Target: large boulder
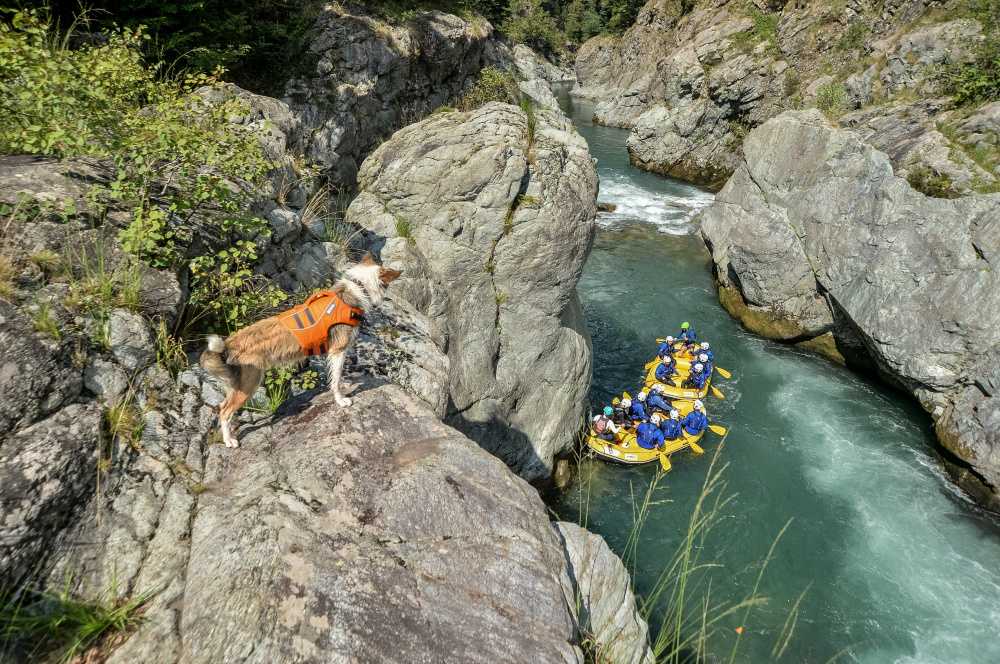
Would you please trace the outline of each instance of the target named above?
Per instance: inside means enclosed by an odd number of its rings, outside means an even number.
[[[927,197],[895,175],[888,156],[868,145],[853,131],[832,128],[818,111],[784,113],[750,133],[745,143],[745,160],[703,215],[702,232],[712,252],[724,304],[753,330],[771,337],[800,342],[831,334],[839,352],[850,361],[871,366],[888,380],[914,394],[937,421],[941,443],[993,493],[1000,488],[1000,456],[995,425],[1000,407],[988,358],[1000,343],[1000,193],[949,200]],[[994,493],[991,504],[1000,506]]]
[[[483,19],[471,21],[438,11],[419,12],[404,23],[353,12],[339,2],[325,5],[313,29],[306,59],[310,64],[308,70],[293,79],[287,86],[286,99],[302,124],[300,148],[308,158],[323,165],[333,185],[353,186],[360,163],[383,139],[399,128],[452,101],[473,81],[481,68],[498,60],[502,48],[493,37],[493,27]]]
[[[450,359],[450,401],[447,421],[502,458],[523,477],[537,479],[550,475],[554,455],[570,446],[580,425],[591,373],[591,348],[575,288],[593,238],[597,174],[585,143],[566,118],[556,111],[537,110],[529,117],[521,108],[492,102],[471,113],[439,113],[397,132],[365,161],[359,177],[360,194],[350,206],[346,218],[372,231],[383,240],[382,259],[404,269],[397,290],[430,318]]]
[[[566,554],[536,490],[397,386],[366,378],[351,409],[340,409],[328,393],[291,403],[277,415],[246,429],[239,451],[209,444],[210,410],[198,401],[196,387],[185,388],[184,395],[148,420],[141,454],[109,478],[98,523],[90,516],[79,524],[52,577],[73,569],[74,589],[86,596],[114,587],[123,596],[153,591],[138,631],[109,657],[111,663],[292,662],[368,661],[391,662],[583,662]]]
[[[655,657],[649,645],[647,624],[638,612],[629,574],[619,557],[612,551],[603,538],[573,523],[557,522],[554,526],[566,550],[581,630],[592,639],[594,651],[593,661],[617,664],[655,664]]]

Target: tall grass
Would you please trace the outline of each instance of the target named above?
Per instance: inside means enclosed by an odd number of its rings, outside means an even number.
[[[786,523],[775,537],[765,558],[760,563],[754,584],[742,598],[737,600],[720,600],[713,598],[713,572],[722,568],[722,564],[712,559],[706,542],[714,527],[720,523],[736,495],[728,491],[724,475],[729,465],[719,462],[726,442],[724,436],[711,459],[707,473],[694,504],[681,540],[672,556],[663,566],[649,590],[644,593],[636,592],[640,612],[651,627],[660,625],[651,635],[650,644],[657,663],[706,662],[712,644],[717,658],[723,625],[737,618],[740,625],[748,624],[755,608],[766,604],[767,598],[761,594],[761,583],[781,539],[791,522]],[[658,470],[645,489],[638,492],[631,486],[632,525],[621,552],[621,558],[635,579],[638,571],[643,530],[653,510],[667,501],[659,497],[664,473]],[[776,660],[783,656],[792,640],[798,619],[800,605],[806,594],[807,588],[794,603],[772,649],[772,656]],[[585,528],[590,515],[591,482],[582,469],[576,487],[580,524]],[[734,663],[741,644],[743,629],[738,629],[727,660]]]

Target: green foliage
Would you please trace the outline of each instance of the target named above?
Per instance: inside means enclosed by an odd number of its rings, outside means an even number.
[[[414,239],[412,232],[412,222],[406,219],[397,217],[395,221],[395,227],[396,235],[407,240],[408,242],[413,243]]]
[[[130,632],[140,623],[139,609],[148,601],[152,593],[139,594],[130,600],[120,601],[113,599],[115,594],[112,589],[95,600],[85,600],[75,597],[68,591],[69,582],[60,593],[24,591],[17,593],[0,593],[0,655],[12,650],[23,652],[27,661],[50,661],[54,655],[62,663],[73,661],[109,634]]]
[[[124,396],[107,408],[104,414],[104,421],[111,439],[120,441],[132,447],[139,446],[144,428],[143,413],[135,402],[133,391],[128,390]]]
[[[291,395],[293,387],[302,390],[313,390],[319,385],[319,375],[315,370],[309,369],[296,373],[293,368],[284,367],[269,370],[265,375],[263,382],[265,397],[263,401],[258,400],[254,405],[255,410],[270,415],[274,414]]]
[[[67,257],[62,263],[60,277],[68,282],[69,290],[65,303],[69,309],[90,315],[98,320],[105,320],[112,309],[122,308],[135,312],[140,311],[142,282],[140,266],[134,259],[114,264],[107,258],[108,251],[98,242],[92,245],[70,248]]]
[[[910,170],[907,176],[908,183],[915,189],[928,196],[938,198],[955,198],[959,195],[955,190],[951,178],[943,173],[938,173],[924,164]]]
[[[62,332],[54,315],[51,303],[45,301],[41,301],[37,303],[32,312],[32,322],[34,330],[46,336],[55,341],[61,340],[62,336]]]
[[[489,102],[496,101],[507,103],[516,103],[518,96],[518,88],[514,75],[510,72],[493,66],[489,66],[482,69],[476,82],[457,102],[458,108],[463,111],[473,110]]]
[[[556,54],[563,50],[565,36],[559,28],[555,20],[545,9],[542,4],[542,0],[510,0],[509,15],[501,27],[503,31],[513,42],[525,44],[538,51],[549,54]]]
[[[847,95],[844,86],[841,82],[833,81],[820,86],[817,90],[815,101],[816,107],[831,117],[837,117],[843,113],[846,109],[847,103]]]
[[[170,333],[165,322],[161,320],[157,323],[155,342],[157,363],[175,377],[188,366],[188,360],[182,342]]]
[[[983,27],[983,39],[973,50],[971,61],[963,61],[948,63],[941,68],[939,79],[945,92],[953,96],[959,105],[970,105],[1000,100],[1000,3],[995,0],[968,0],[960,6],[963,13],[979,21]]]
[[[15,281],[18,275],[18,271],[14,263],[12,258],[5,253],[0,253],[0,298],[8,300],[12,299],[16,291]]]
[[[596,0],[571,0],[565,7],[563,11],[563,29],[567,39],[581,43],[593,36],[601,33],[605,26],[602,16],[598,13]]]
[[[768,49],[776,53],[778,52],[778,22],[779,18],[777,14],[762,11],[749,2],[746,6],[747,15],[753,20],[753,26],[748,30],[733,36],[734,41],[744,50],[749,51],[758,44],[763,42],[767,44]]]
[[[837,48],[844,51],[854,51],[862,47],[865,39],[872,29],[860,18],[853,21],[837,43]]]
[[[190,263],[192,282],[190,304],[194,312],[192,317],[202,328],[223,331],[228,335],[262,317],[288,299],[288,294],[261,276],[254,273],[252,265],[258,260],[258,248],[254,242],[247,240],[237,240],[230,246],[217,252],[196,257]]]

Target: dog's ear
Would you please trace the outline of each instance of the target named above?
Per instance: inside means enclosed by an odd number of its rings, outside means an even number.
[[[360,264],[368,266],[375,265],[377,264],[371,252],[367,250],[360,260]]]
[[[388,286],[393,281],[400,277],[403,271],[386,268],[381,268],[379,276],[381,282],[384,286]]]

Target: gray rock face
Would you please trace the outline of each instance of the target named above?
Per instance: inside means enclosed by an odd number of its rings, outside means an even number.
[[[99,591],[116,569],[120,585],[131,593],[162,589],[149,602],[141,628],[108,660],[113,663],[288,662],[370,661],[391,662],[582,662],[564,550],[534,489],[399,388],[367,380],[356,394],[354,407],[344,412],[324,393],[308,404],[291,404],[285,415],[247,430],[239,453],[204,443],[197,429],[205,411],[187,391],[176,416],[158,415],[149,422],[142,443],[149,449],[109,485],[103,525],[80,524],[101,536],[80,538],[61,566],[76,569],[81,592]]]
[[[431,320],[433,331],[450,358],[450,402],[447,421],[502,458],[523,477],[534,479],[550,476],[553,455],[570,445],[581,420],[591,367],[590,346],[575,288],[593,236],[597,175],[585,143],[562,114],[536,109],[533,132],[522,109],[494,102],[470,113],[438,113],[395,134],[366,160],[359,177],[361,191],[348,210],[348,218],[386,239],[380,253],[387,263],[403,267],[404,275],[393,287]]]
[[[732,311],[753,330],[772,337],[800,340],[831,332],[847,358],[872,365],[882,376],[913,393],[948,433],[940,440],[955,456],[969,464],[993,492],[1000,488],[1000,471],[994,423],[1000,399],[975,385],[993,383],[978,376],[989,366],[980,361],[1000,345],[1000,279],[996,267],[1000,257],[1000,195],[971,196],[953,200],[928,198],[894,175],[889,158],[861,140],[855,132],[831,128],[819,112],[810,112],[785,113],[750,133],[745,144],[746,159],[704,214],[702,232],[712,251],[720,285]],[[957,410],[956,403],[973,403],[975,410]]]
[[[155,359],[152,335],[146,322],[142,316],[123,309],[114,309],[108,317],[108,331],[111,353],[118,362],[127,369],[135,371],[144,367]]]
[[[648,626],[638,613],[629,575],[621,560],[610,549],[603,538],[573,523],[557,522],[554,526],[566,550],[569,561],[575,599],[579,607],[579,623],[582,630],[593,638],[595,645],[594,661],[621,664],[655,664],[655,658],[648,642]]]
[[[0,577],[0,586],[8,587],[40,567],[60,533],[94,489],[95,467],[94,453],[100,428],[100,409],[93,405],[72,404],[56,414],[9,437],[0,444]]]
[[[93,358],[84,370],[84,386],[93,393],[107,403],[114,403],[128,388],[128,376],[119,366],[99,358]]]
[[[492,40],[493,28],[486,22],[471,23],[453,15],[435,11],[420,13],[401,26],[369,16],[353,14],[338,3],[325,7],[314,29],[309,53],[316,63],[314,70],[290,82],[285,95],[292,109],[302,121],[303,137],[300,147],[309,158],[325,166],[333,184],[353,186],[359,164],[387,135],[453,99],[473,80],[481,68],[497,59],[499,45]]]
[[[950,122],[947,99],[937,100],[930,115],[927,100],[943,96],[938,75],[941,64],[965,61],[982,37],[982,26],[970,18],[950,19],[946,13],[927,14],[936,3],[925,0],[897,0],[887,3],[751,3],[733,0],[687,3],[649,1],[621,38],[596,37],[579,48],[576,63],[578,84],[573,93],[596,99],[595,122],[632,129],[627,145],[632,165],[718,190],[740,163],[742,141],[748,130],[789,108],[822,107],[832,115],[859,109],[845,124],[868,130],[901,174],[926,170],[951,182],[950,195],[960,195],[996,186],[996,175],[985,171],[970,156],[975,140],[960,146],[937,130],[941,122]]]

